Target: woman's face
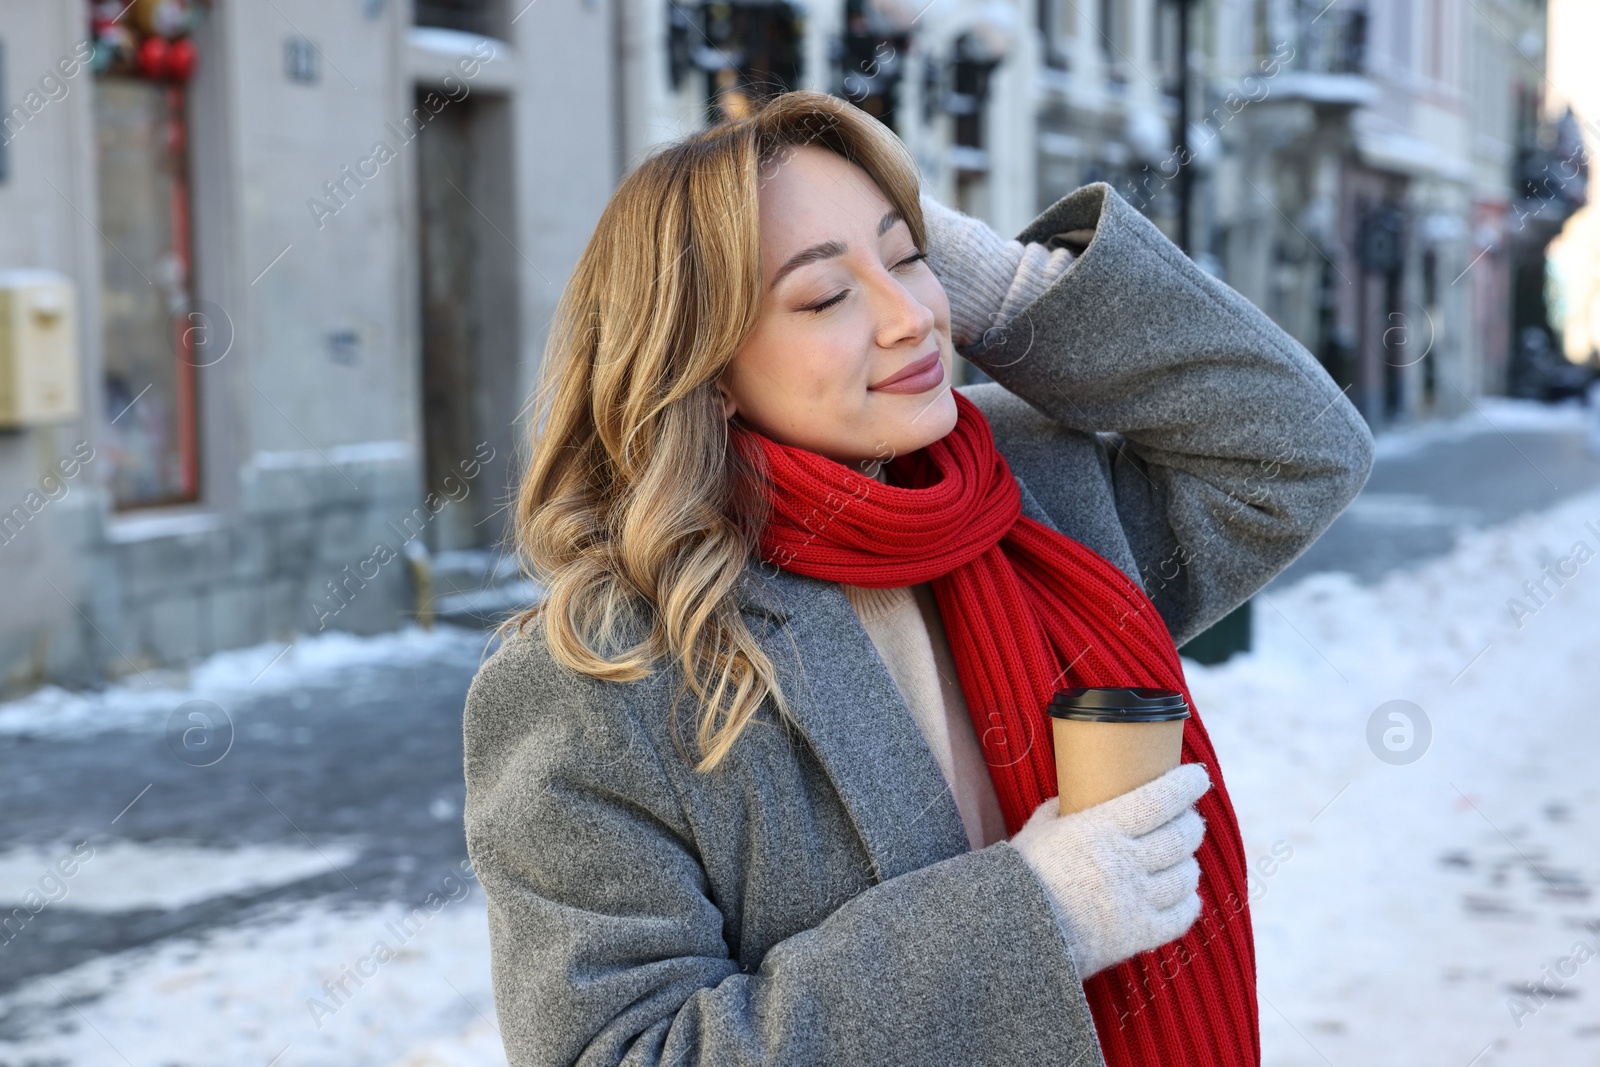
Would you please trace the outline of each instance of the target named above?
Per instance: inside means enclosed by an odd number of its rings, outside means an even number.
[[[808,145],[789,149],[776,167],[763,171],[759,200],[763,295],[757,327],[719,379],[727,416],[738,412],[744,423],[775,441],[813,451],[877,478],[882,463],[944,437],[958,419],[951,383],[954,361],[948,301],[941,285],[917,250],[907,225],[864,169],[825,149]],[[925,360],[933,370],[901,384],[903,391],[880,387],[886,380]]]

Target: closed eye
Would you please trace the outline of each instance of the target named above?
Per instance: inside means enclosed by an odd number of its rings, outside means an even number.
[[[803,312],[824,312],[835,304],[850,295],[850,290],[840,290],[835,296],[831,296],[819,304],[813,304],[807,307],[802,307]]]
[[[850,295],[850,290],[840,290],[832,296],[819,304],[809,304],[801,309],[805,312],[824,312]],[[919,252],[911,254],[894,265],[894,269],[898,270],[902,267],[914,266],[928,257],[928,253]]]

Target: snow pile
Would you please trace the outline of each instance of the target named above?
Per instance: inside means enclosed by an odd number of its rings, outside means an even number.
[[[481,655],[491,638],[480,631],[444,625],[424,629],[414,625],[370,638],[337,631],[298,636],[291,644],[269,643],[216,653],[188,669],[149,670],[101,690],[74,691],[49,684],[19,699],[0,704],[0,735],[82,736],[109,730],[137,730],[164,723],[174,708],[192,699],[206,699],[225,704],[229,696],[280,694],[311,686],[342,684],[340,676],[350,671],[414,665],[445,658],[453,662]]]
[[[236,848],[199,847],[176,841],[141,843],[116,838],[109,841],[63,842],[50,847],[30,846],[0,852],[0,914],[22,905],[38,911],[41,897],[52,906],[107,913],[144,909],[174,909],[222,895],[259,891],[335,871],[355,861],[361,852],[355,843],[324,840],[313,847],[252,845]]]

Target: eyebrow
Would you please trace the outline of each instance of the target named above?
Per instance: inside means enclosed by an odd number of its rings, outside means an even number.
[[[836,240],[829,240],[800,251],[788,259],[775,273],[768,290],[774,289],[787,274],[798,268],[824,259],[836,257],[845,253],[848,248],[845,244]],[[904,218],[897,209],[891,208],[879,221],[877,227],[877,236],[881,237]]]

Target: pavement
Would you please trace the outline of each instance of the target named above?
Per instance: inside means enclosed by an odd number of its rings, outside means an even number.
[[[1447,553],[1467,530],[1502,524],[1519,516],[1547,509],[1600,483],[1600,456],[1593,450],[1590,414],[1579,405],[1546,406],[1527,401],[1481,398],[1474,410],[1449,422],[1379,436],[1375,466],[1362,492],[1311,547],[1264,588],[1270,594],[1317,572],[1338,570],[1350,573],[1364,584],[1373,584],[1391,572]]]

